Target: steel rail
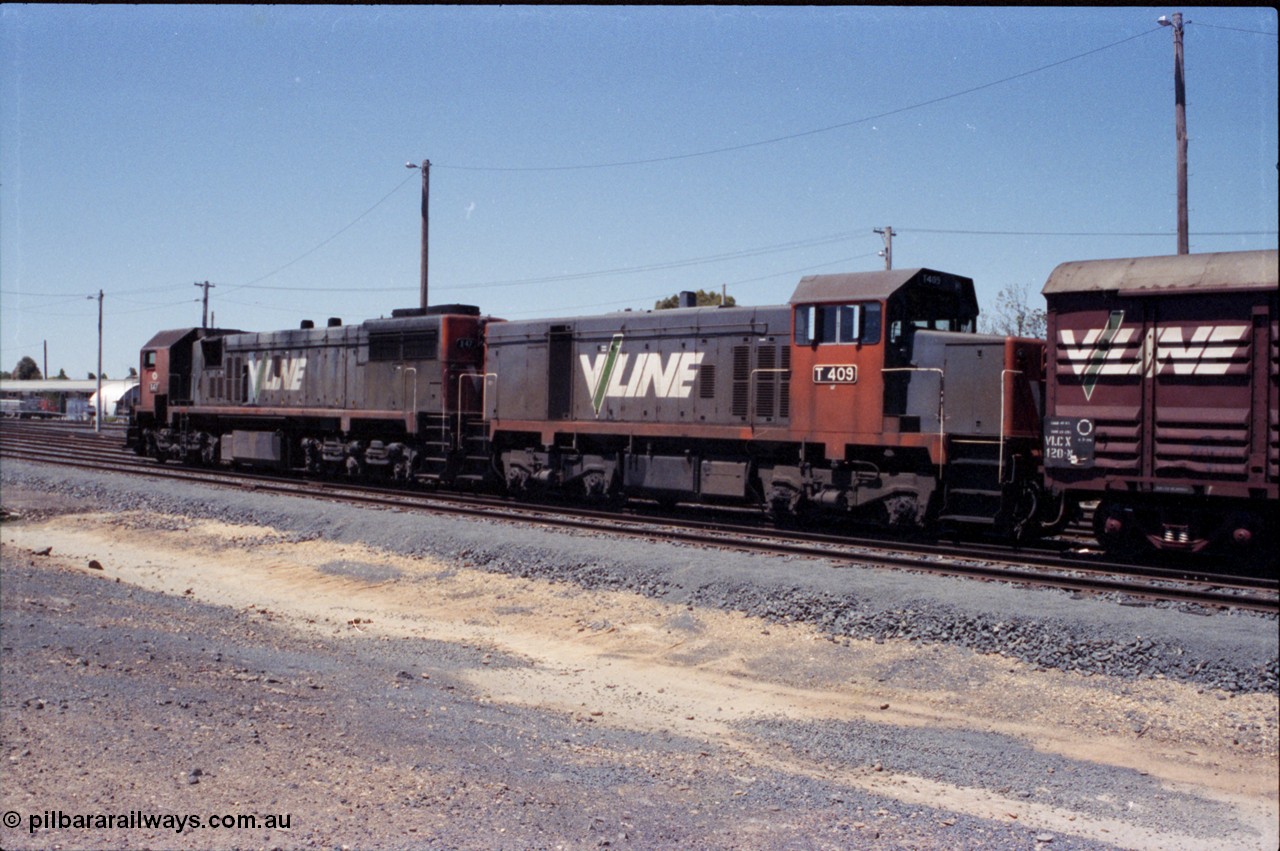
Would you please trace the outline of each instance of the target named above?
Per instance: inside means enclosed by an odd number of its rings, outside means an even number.
[[[141,475],[383,507],[424,511],[496,521],[521,522],[600,534],[605,522],[609,533],[740,551],[827,561],[839,566],[876,566],[1093,593],[1113,593],[1154,600],[1215,607],[1234,607],[1280,614],[1275,580],[1240,577],[1190,577],[1168,569],[1153,575],[1134,575],[1130,567],[1089,566],[1016,552],[981,552],[930,545],[894,542],[892,551],[882,542],[852,540],[843,537],[647,515],[609,513],[568,506],[516,503],[501,499],[392,490],[364,485],[288,478],[264,474],[162,465],[122,452],[118,443],[104,451],[103,440],[92,436],[83,440],[94,449],[83,457],[68,456],[69,447],[50,447],[47,440],[25,446],[5,429],[0,429],[0,453],[7,457],[94,470]]]

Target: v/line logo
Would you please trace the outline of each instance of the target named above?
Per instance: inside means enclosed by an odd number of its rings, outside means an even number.
[[[1167,325],[1149,328],[1142,338],[1137,337],[1141,329],[1136,326],[1124,326],[1125,311],[1117,310],[1110,313],[1105,327],[1085,330],[1079,340],[1074,329],[1062,329],[1059,333],[1060,344],[1074,374],[1080,376],[1086,400],[1090,399],[1102,376],[1140,376],[1149,380],[1159,374],[1216,376],[1229,374],[1242,358],[1247,359],[1249,326],[1241,324],[1207,325]]]
[[[591,397],[594,412],[598,417],[606,398],[633,398],[653,395],[659,398],[689,398],[700,365],[704,356],[704,352],[677,352],[666,355],[656,352],[644,352],[633,354],[621,352],[624,334],[615,334],[612,339],[607,352],[593,357],[586,354],[580,354],[580,363]]]
[[[308,359],[304,356],[289,356],[278,358],[272,357],[250,358],[247,362],[249,381],[249,401],[256,401],[262,391],[299,391],[302,387],[302,381]]]

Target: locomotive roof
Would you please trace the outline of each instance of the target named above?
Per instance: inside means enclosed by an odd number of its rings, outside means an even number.
[[[196,327],[188,327],[186,328],[174,329],[157,332],[142,348],[149,349],[161,349],[168,348],[178,343],[190,335],[202,337],[218,336],[243,333],[234,329],[204,329]]]
[[[791,298],[791,303],[828,302],[856,299],[884,299],[909,286],[941,287],[961,294],[976,312],[977,302],[972,279],[966,277],[925,268],[912,268],[864,272],[805,276],[798,284]]]
[[[611,334],[619,331],[634,333],[789,333],[789,329],[769,331],[769,322],[782,323],[789,319],[790,309],[787,305],[749,306],[678,308],[657,310],[625,311],[594,315],[520,320],[491,323],[486,327],[489,342],[516,340],[544,334],[555,325],[571,328],[578,334]]]
[[[1222,292],[1278,288],[1278,255],[1276,250],[1211,253],[1065,262],[1056,267],[1050,275],[1042,291],[1045,296],[1063,293],[1114,291],[1135,294],[1175,291]]]

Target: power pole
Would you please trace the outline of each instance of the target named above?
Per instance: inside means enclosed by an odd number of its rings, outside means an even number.
[[[429,215],[429,183],[430,161],[424,159],[420,166],[412,163],[406,163],[407,168],[420,168],[422,176],[421,209],[421,249],[420,272],[420,306],[424,308],[428,307],[428,249],[429,241],[428,237]]]
[[[202,323],[202,329],[208,329],[208,318],[209,314],[208,307],[208,290],[216,286],[207,281],[201,282],[197,282],[192,285],[203,288],[203,300]]]
[[[1189,254],[1189,232],[1187,188],[1187,145],[1186,122],[1186,100],[1183,55],[1183,14],[1175,11],[1171,21],[1162,16],[1156,21],[1163,26],[1171,26],[1173,30],[1175,59],[1174,68],[1175,108],[1175,128],[1177,147],[1177,197],[1178,243],[1177,254]]]
[[[892,239],[895,233],[890,225],[884,228],[874,228],[873,232],[882,235],[885,248],[877,254],[885,259],[885,270],[892,270]]]
[[[43,371],[42,375],[45,380],[49,379],[47,359],[47,340],[43,340]]]
[[[97,298],[98,302],[98,349],[96,378],[97,382],[97,403],[95,411],[95,434],[101,431],[103,402],[102,391],[102,366],[103,312],[103,292],[100,288]]]

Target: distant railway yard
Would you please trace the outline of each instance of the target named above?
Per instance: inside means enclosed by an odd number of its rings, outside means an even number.
[[[3,423],[0,471],[3,629],[0,718],[5,756],[3,848],[173,847],[210,848],[730,848],[1275,848],[1280,840],[1276,580],[1216,575],[1217,566],[1148,565],[1137,578],[1063,540],[1032,550],[894,545],[743,525],[713,533],[729,516],[595,515],[556,507],[255,477],[199,481],[121,450],[122,434]],[[183,831],[139,819],[104,827],[88,815],[189,815]]]

